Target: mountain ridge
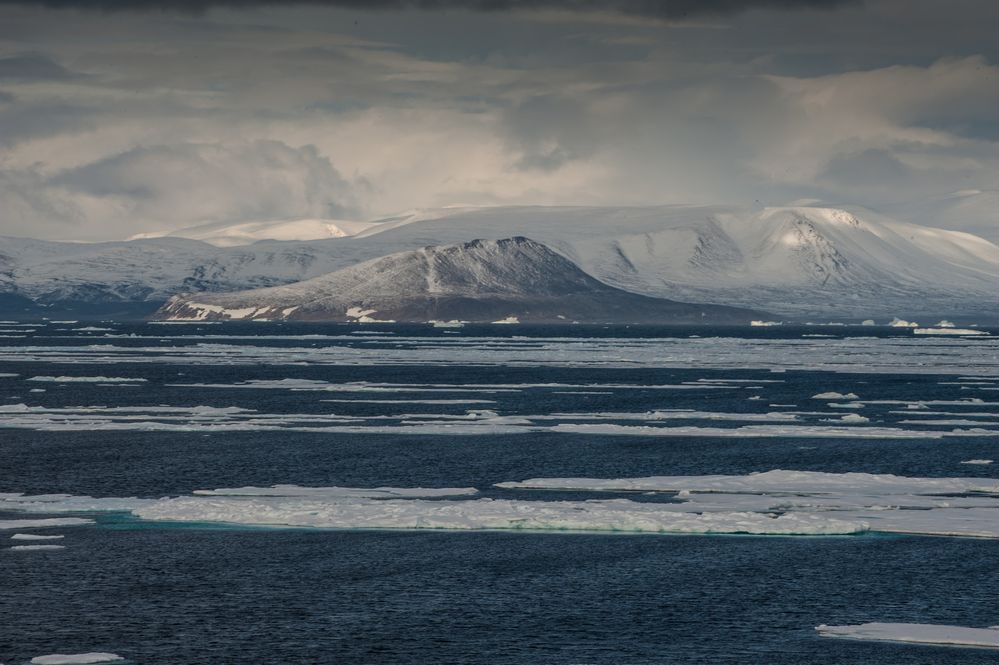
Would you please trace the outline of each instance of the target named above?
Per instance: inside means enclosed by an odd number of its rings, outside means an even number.
[[[603,284],[551,249],[523,236],[497,240],[476,239],[465,243],[428,247],[391,254],[295,284],[224,294],[198,294],[172,297],[154,316],[165,320],[223,320],[400,321],[461,320],[484,323],[498,320],[551,323],[747,323],[765,313],[723,306],[680,302],[634,294]]]
[[[802,205],[749,210],[729,206],[557,207],[534,206],[421,210],[378,221],[352,236],[309,241],[260,240],[250,245],[223,248],[183,238],[162,238],[88,245],[0,238],[0,291],[21,302],[36,302],[42,312],[71,307],[73,316],[84,316],[90,308],[136,303],[150,311],[177,292],[223,292],[290,284],[396,252],[481,238],[527,236],[553,249],[605,284],[648,296],[724,304],[774,311],[784,318],[817,320],[882,317],[981,317],[999,311],[999,246],[975,235],[901,222],[861,208]]]

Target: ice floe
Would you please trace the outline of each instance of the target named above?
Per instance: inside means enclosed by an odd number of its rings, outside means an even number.
[[[990,334],[987,331],[975,329],[969,329],[950,327],[943,327],[939,328],[914,328],[913,333],[917,335],[938,335],[961,336],[986,336]]]
[[[882,474],[849,473],[841,474],[799,471],[776,470],[742,476],[686,476],[608,479],[568,478],[542,478],[497,484],[503,489],[544,489],[553,490],[671,492],[684,502],[673,509],[698,512],[747,510],[766,513],[793,514],[835,514],[838,518],[868,524],[870,530],[891,533],[969,537],[999,538],[999,479],[977,478],[913,478]]]
[[[12,551],[55,551],[65,549],[65,545],[43,544],[38,544],[34,545],[17,545],[7,548]]]
[[[96,376],[34,376],[27,379],[27,381],[44,382],[69,383],[118,383],[141,382],[147,382],[147,379],[143,378],[116,377]]]
[[[999,430],[954,430],[950,432],[935,430],[915,430],[890,427],[860,427],[828,425],[749,425],[731,428],[686,426],[670,427],[623,425],[608,423],[560,423],[551,427],[550,432],[615,436],[673,437],[763,438],[767,437],[790,438],[860,438],[883,439],[940,438],[948,435],[975,436],[999,436]],[[845,421],[849,424],[855,421]]]
[[[258,500],[238,502],[180,498],[160,502],[134,511],[138,517],[149,520],[212,522],[236,524],[337,528],[483,530],[536,530],[677,533],[745,533],[787,535],[810,534],[850,534],[867,531],[867,524],[811,514],[777,516],[759,513],[739,512],[688,514],[670,510],[661,504],[639,503],[623,500],[561,502],[480,499],[467,501],[384,500],[356,500],[348,502],[265,502]]]
[[[991,459],[971,459],[960,462],[961,464],[974,465],[990,465],[995,461]]]
[[[105,364],[138,363],[229,365],[439,365],[461,363],[470,366],[597,367],[639,368],[692,367],[711,369],[822,370],[836,372],[855,372],[859,366],[866,373],[894,373],[999,375],[999,337],[990,336],[974,339],[958,336],[940,340],[931,336],[851,337],[832,339],[744,339],[732,337],[674,338],[586,338],[540,337],[523,338],[450,336],[414,337],[398,335],[377,340],[347,340],[309,347],[227,342],[172,345],[117,346],[113,344],[0,346],[0,362],[47,362]]]
[[[625,499],[535,500],[479,498],[474,488],[389,488],[307,487],[287,485],[199,490],[188,496],[157,499],[101,498],[56,494],[32,496],[0,494],[0,508],[11,511],[57,513],[88,512],[127,512],[143,520],[218,523],[271,526],[358,529],[517,529],[635,533],[744,533],[777,535],[887,533],[968,537],[999,538],[999,478],[926,478],[876,474],[777,470],[741,476],[667,476],[608,479],[578,478],[540,478],[496,484],[502,490],[543,490],[659,492],[674,495],[669,502],[637,502]]]
[[[971,493],[999,493],[999,479],[983,478],[932,478],[899,476],[891,474],[845,473],[833,473],[779,469],[745,475],[659,476],[636,478],[599,479],[589,478],[537,478],[516,482],[499,483],[498,487],[525,489],[551,489],[676,492],[684,490],[702,492],[741,493],[772,493],[812,495],[824,493],[878,495],[888,494],[939,495]]]
[[[815,628],[821,636],[826,637],[871,641],[885,641],[947,646],[958,646],[988,648],[999,648],[999,626],[984,628],[975,628],[945,625],[909,623],[889,623],[873,622],[856,625],[843,625],[837,626],[821,625]]]
[[[813,399],[832,400],[855,400],[859,399],[857,395],[851,392],[846,394],[832,391],[819,393],[812,396]]]
[[[90,653],[72,654],[53,654],[34,657],[29,662],[33,665],[91,665],[102,663],[121,661],[126,659],[116,654],[105,652],[88,652]]]
[[[208,490],[195,490],[192,494],[206,496],[280,497],[297,497],[317,499],[374,498],[388,499],[393,498],[423,498],[469,496],[479,493],[476,488],[400,488],[394,487],[356,488],[332,486],[328,487],[305,487],[294,485],[274,485],[270,487],[258,487],[224,488]]]
[[[36,534],[16,533],[11,536],[11,540],[25,540],[32,541],[55,540],[64,538],[64,535],[48,535]]]
[[[9,530],[73,526],[92,524],[94,520],[82,518],[41,518],[39,519],[0,519],[0,530]],[[6,497],[15,496],[14,495],[0,495],[0,506]],[[51,512],[61,512],[57,510]]]
[[[529,501],[485,498],[442,500],[426,500],[428,490],[394,490],[400,498],[372,498],[363,494],[378,491],[359,489],[349,495],[341,488],[311,488],[277,489],[285,494],[268,494],[269,488],[241,488],[232,490],[213,490],[191,496],[153,500],[76,497],[66,497],[63,504],[50,500],[42,502],[46,511],[76,510],[128,512],[141,519],[152,521],[216,523],[262,526],[355,529],[523,530],[602,531],[625,533],[693,533],[797,535],[830,535],[863,533],[869,528],[864,521],[843,519],[837,515],[813,513],[776,514],[750,511],[696,511],[674,509],[674,504],[639,502],[621,499],[578,501]],[[8,497],[1,507],[12,510],[40,510],[34,496]]]

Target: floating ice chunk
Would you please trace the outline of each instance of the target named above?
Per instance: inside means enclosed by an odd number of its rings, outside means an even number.
[[[769,327],[778,326],[782,325],[782,322],[771,321],[759,320],[752,320],[750,324],[753,327]]]
[[[36,545],[20,545],[12,546],[7,549],[14,551],[52,551],[65,549],[65,545],[43,544],[38,544]]]
[[[816,628],[820,636],[870,641],[884,641],[927,644],[946,646],[963,646],[999,648],[999,630],[994,627],[986,628],[975,628],[930,624],[902,623],[887,623],[873,622],[857,625],[849,625],[835,626],[821,625]]]
[[[113,653],[103,652],[90,652],[79,654],[53,654],[34,657],[29,662],[33,665],[89,665],[101,663],[121,661],[125,658]]]
[[[503,319],[491,322],[494,324],[519,324],[520,322],[518,317],[514,316],[508,316]]]
[[[859,399],[857,395],[852,392],[846,394],[832,391],[815,394],[811,397],[814,399],[833,400],[855,400]]]
[[[861,322],[862,327],[863,326],[872,326],[876,325],[876,322],[872,319],[867,319]]]
[[[861,424],[870,422],[870,419],[857,413],[848,413],[837,419],[828,419],[827,422],[831,422],[852,423]]]
[[[11,536],[11,540],[28,540],[33,541],[62,539],[65,535],[48,535],[34,534],[16,533]]]
[[[888,326],[893,327],[899,327],[912,328],[919,327],[917,323],[909,321],[895,317],[888,324]]]
[[[988,465],[992,464],[994,460],[988,459],[971,459],[960,462],[961,464],[976,465]]]
[[[144,378],[114,377],[96,376],[36,376],[26,379],[27,381],[44,382],[71,383],[77,382],[92,383],[116,383],[139,382],[145,382],[148,380]]]
[[[81,518],[41,518],[39,519],[26,519],[0,520],[0,530],[17,529],[25,529],[84,525],[89,524],[94,524],[93,520]]]

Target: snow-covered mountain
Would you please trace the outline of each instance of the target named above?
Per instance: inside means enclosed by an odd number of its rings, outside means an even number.
[[[293,284],[231,293],[199,294],[172,297],[157,313],[155,318],[174,320],[416,321],[444,320],[529,322],[720,323],[747,323],[764,315],[760,312],[722,306],[685,303],[634,294],[602,284],[547,247],[522,236],[424,248],[396,253]]]
[[[246,246],[220,247],[177,237],[94,244],[55,243],[11,238],[0,239],[0,290],[9,299],[26,298],[45,305],[72,306],[77,314],[103,303],[141,303],[150,312],[171,295],[185,292],[241,290],[287,284],[319,276],[395,252],[477,239],[526,236],[551,248],[600,281],[625,290],[654,297],[750,307],[796,318],[862,317],[905,318],[936,316],[977,320],[996,319],[999,308],[999,247],[975,235],[897,221],[861,208],[791,206],[752,211],[726,207],[660,206],[652,207],[505,207],[420,210],[377,221],[347,237],[305,241],[262,240]]]
[[[184,238],[203,241],[219,247],[231,247],[249,245],[262,240],[314,240],[352,236],[378,227],[379,223],[328,219],[295,219],[285,220],[233,223],[214,223],[188,227],[173,231],[157,234],[153,233],[139,234],[131,239],[166,237]]]

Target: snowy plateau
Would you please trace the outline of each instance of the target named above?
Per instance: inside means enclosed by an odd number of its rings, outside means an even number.
[[[770,312],[778,319],[927,317],[938,316],[978,322],[999,304],[999,247],[978,235],[899,221],[859,207],[788,206],[753,210],[716,206],[660,206],[652,207],[502,207],[420,210],[373,222],[350,223],[333,220],[306,220],[198,227],[186,233],[218,244],[182,237],[143,238],[129,241],[86,244],[7,238],[0,239],[0,311],[46,315],[70,311],[74,316],[149,315],[173,295],[209,292],[233,292],[285,285],[326,276],[374,259],[427,247],[522,236],[545,246],[600,282],[642,296],[758,309]]]

